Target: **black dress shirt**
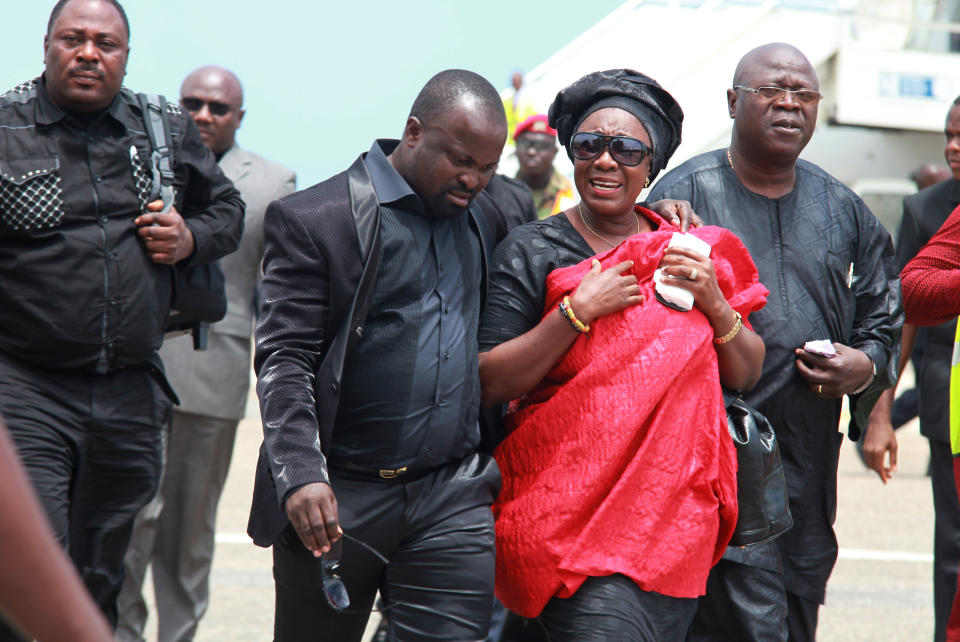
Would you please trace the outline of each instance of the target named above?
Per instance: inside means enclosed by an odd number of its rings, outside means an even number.
[[[467,212],[453,218],[433,219],[425,213],[422,201],[385,158],[395,146],[394,142],[377,141],[364,159],[380,204],[382,256],[377,280],[364,331],[364,337],[347,359],[339,408],[330,454],[330,465],[347,462],[354,466],[369,466],[372,470],[407,466],[413,469],[431,468],[474,452],[480,437],[477,425],[480,391],[477,367],[477,334],[479,319],[482,263],[480,242],[470,228]]]
[[[122,89],[108,109],[92,118],[80,119],[59,109],[47,95],[42,78],[17,86],[0,97],[0,328],[0,351],[39,367],[68,368],[104,373],[149,360],[161,343],[171,298],[172,268],[151,261],[132,221],[144,211],[151,184],[148,161],[151,148],[135,93]],[[192,120],[172,104],[168,106],[175,170],[176,206],[194,237],[196,251],[187,261],[204,264],[236,249],[243,229],[243,201],[203,143]]]

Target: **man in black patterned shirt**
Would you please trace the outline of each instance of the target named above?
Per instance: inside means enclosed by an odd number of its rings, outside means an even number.
[[[44,41],[45,67],[43,75],[0,96],[0,328],[0,408],[57,537],[67,547],[91,594],[113,624],[116,618],[115,600],[123,579],[123,558],[135,514],[155,493],[160,466],[160,429],[174,399],[155,351],[161,344],[172,295],[172,265],[194,265],[212,261],[236,249],[242,231],[243,201],[223,175],[189,117],[168,105],[168,120],[174,148],[174,204],[165,214],[161,200],[147,203],[151,182],[147,161],[152,150],[136,94],[121,88],[127,62],[129,25],[117,0],[62,0],[53,9]],[[0,624],[0,641],[19,638]]]
[[[658,181],[649,197],[687,199],[706,223],[731,229],[744,243],[757,266],[761,282],[771,291],[765,307],[751,315],[751,324],[767,345],[761,380],[744,398],[767,416],[777,433],[795,526],[773,542],[730,548],[712,571],[688,640],[699,642],[719,640],[788,640],[795,642],[815,639],[818,612],[838,551],[833,529],[836,507],[838,453],[843,436],[838,431],[843,396],[849,396],[852,419],[850,435],[855,440],[881,390],[896,379],[896,345],[902,320],[898,275],[889,236],[859,197],[819,167],[798,158],[813,134],[821,97],[816,72],[805,56],[793,46],[775,42],[747,52],[736,68],[732,88],[727,90],[728,112],[734,122],[730,148],[711,151],[688,160]],[[837,354],[829,358],[804,349],[807,340],[829,340]]]

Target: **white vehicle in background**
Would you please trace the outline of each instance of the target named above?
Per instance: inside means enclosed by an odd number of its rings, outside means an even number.
[[[816,67],[824,97],[820,107],[817,131],[802,157],[818,165],[860,193],[893,234],[900,218],[902,196],[916,191],[908,177],[920,164],[942,162],[944,117],[960,89],[960,43],[960,0],[630,0],[525,75],[524,90],[528,99],[544,113],[558,90],[584,74],[599,69],[632,67],[655,78],[675,96],[685,112],[683,142],[671,160],[672,167],[697,154],[728,145],[732,120],[727,115],[726,94],[737,62],[746,51],[761,44],[782,40],[798,47]],[[557,156],[558,168],[563,171],[562,154]]]

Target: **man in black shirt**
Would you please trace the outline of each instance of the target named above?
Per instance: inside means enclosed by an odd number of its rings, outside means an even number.
[[[116,0],[63,0],[53,8],[44,43],[45,74],[0,95],[0,328],[0,408],[57,536],[68,549],[94,599],[115,624],[115,600],[123,579],[123,558],[135,514],[155,493],[160,464],[160,429],[174,399],[157,356],[171,302],[172,264],[191,265],[209,262],[236,249],[242,230],[243,201],[221,172],[190,119],[172,104],[167,107],[173,147],[175,201],[166,213],[162,201],[147,202],[152,184],[149,141],[136,94],[121,88],[128,54],[129,25]],[[0,631],[0,639],[16,639],[11,632]]]
[[[501,480],[493,458],[477,453],[479,393],[476,337],[485,282],[486,252],[492,250],[487,222],[471,203],[495,171],[506,136],[506,120],[497,92],[485,79],[465,70],[448,70],[430,80],[415,101],[400,140],[378,140],[348,171],[272,204],[267,210],[263,283],[255,362],[265,435],[249,529],[258,545],[273,545],[277,597],[275,640],[295,640],[320,631],[337,640],[360,640],[377,589],[390,607],[390,621],[404,639],[480,639],[486,636],[493,599],[494,545],[491,506]],[[330,581],[324,582],[321,568],[342,557],[341,573],[352,606],[341,614],[329,605]],[[358,544],[356,539],[373,548],[383,559]]]
[[[819,610],[838,551],[834,529],[842,397],[850,399],[851,437],[856,440],[880,392],[896,379],[896,345],[903,316],[892,244],[888,234],[858,196],[824,170],[798,157],[814,133],[821,94],[815,69],[803,53],[787,43],[771,43],[751,50],[740,60],[727,93],[728,113],[734,122],[730,147],[701,154],[676,167],[656,183],[649,198],[687,199],[706,223],[728,228],[742,240],[756,264],[761,282],[771,291],[764,308],[749,317],[754,329],[765,340],[766,352],[761,379],[743,398],[767,416],[776,431],[795,526],[775,540],[746,547],[728,547],[722,560],[714,566],[687,641],[701,642],[723,640],[814,641]],[[828,358],[803,348],[810,340],[829,340],[837,354]]]

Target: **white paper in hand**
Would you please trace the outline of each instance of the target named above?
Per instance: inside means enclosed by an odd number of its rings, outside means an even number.
[[[668,306],[681,311],[688,311],[693,308],[694,300],[693,294],[689,290],[668,284],[676,279],[669,277],[664,277],[661,269],[656,269],[653,277],[658,300]],[[681,247],[692,250],[709,257],[711,246],[701,239],[688,233],[674,233],[667,247]]]
[[[805,343],[803,349],[807,352],[830,358],[835,357],[837,353],[831,341],[827,339],[823,340],[812,340]]]

